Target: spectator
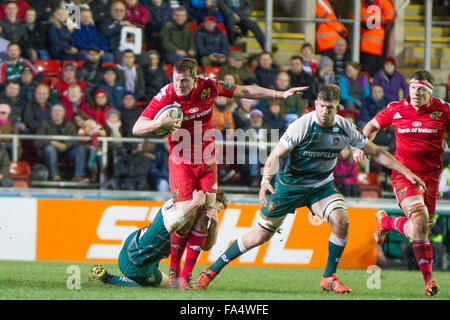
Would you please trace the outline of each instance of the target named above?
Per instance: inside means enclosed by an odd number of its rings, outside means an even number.
[[[303,70],[303,58],[297,55],[293,55],[290,60],[290,67],[287,72],[290,78],[291,86],[294,87],[299,87],[308,86],[309,88],[308,90],[304,91],[303,96],[304,105],[304,109],[314,106],[314,101],[318,91],[313,76]]]
[[[140,66],[136,64],[135,56],[132,50],[125,50],[122,57],[122,63],[116,67],[123,72],[124,79],[123,79],[122,83],[124,83],[125,89],[133,92],[137,101],[143,100],[145,93],[145,84],[144,75],[142,70]]]
[[[218,2],[218,6],[224,18],[224,22],[230,44],[235,44],[237,35],[236,30],[236,26],[239,27],[243,35],[247,35],[248,31],[252,31],[262,50],[265,50],[265,36],[258,24],[249,17],[252,9],[251,1],[247,0],[224,0]]]
[[[107,92],[107,98],[111,105],[116,109],[121,110],[122,108],[122,102],[123,96],[126,90],[122,84],[118,82],[117,72],[122,72],[112,67],[105,67],[103,74],[103,80],[97,88]]]
[[[385,31],[387,27],[395,17],[395,9],[390,1],[374,0],[363,0],[361,8],[361,29],[360,33],[361,37],[360,46],[360,59],[362,67],[362,70],[367,71],[372,78],[381,67],[382,58],[383,52],[383,46],[385,39]],[[377,6],[378,10],[373,11],[371,6]]]
[[[58,0],[27,0],[28,4],[29,2],[30,7],[32,7],[36,10],[37,14],[37,22],[42,24],[43,25],[48,25],[51,14],[59,5],[60,1]],[[26,19],[26,11],[25,13],[25,21]]]
[[[287,129],[291,123],[292,123],[300,117],[295,113],[291,112],[284,116],[284,128],[280,135],[284,134],[284,133]]]
[[[226,97],[218,96],[216,99],[214,104],[213,115],[214,128],[218,130],[222,134],[223,139],[228,138],[232,136],[235,128],[233,117],[233,112],[230,108]]]
[[[254,72],[247,66],[244,63],[244,54],[240,51],[232,51],[228,56],[227,61],[222,67],[219,73],[219,79],[224,80],[224,76],[227,74],[233,74],[236,78],[236,84],[241,85],[246,84],[244,85],[249,85],[255,83],[256,81]]]
[[[322,56],[322,57],[319,61],[316,77],[317,83],[317,88],[318,92],[323,86],[330,84],[337,84],[338,82],[338,76],[335,75],[334,70],[334,64],[332,59],[327,56]]]
[[[272,89],[275,87],[275,81],[280,69],[273,61],[272,53],[263,50],[259,57],[259,63],[255,70],[256,84],[262,87]]]
[[[325,54],[326,55],[327,55],[333,60],[334,64],[334,73],[338,76],[345,74],[346,63],[351,61],[351,56],[350,51],[348,48],[347,42],[344,39],[340,38],[338,39],[337,39],[334,45],[333,50]]]
[[[344,25],[344,24],[338,21],[328,21],[319,23],[316,32],[316,39],[317,49],[319,53],[324,54],[332,50],[337,39],[346,39],[348,35],[348,31]],[[334,7],[335,5],[335,1],[322,0],[316,2],[316,18],[335,20],[337,20],[337,18]]]
[[[315,75],[317,70],[317,65],[318,65],[317,61],[313,59],[313,48],[311,44],[307,42],[304,42],[301,48],[302,65],[303,71],[309,74],[310,75]]]
[[[133,127],[140,115],[142,111],[142,109],[136,106],[136,101],[132,92],[130,91],[125,91],[123,98],[123,105],[121,111],[122,132],[124,137],[134,137],[132,131]]]
[[[280,99],[281,109],[281,115],[283,116],[287,114],[292,112],[300,116],[304,114],[304,104],[302,96],[296,94],[286,99]],[[290,82],[290,78],[288,73],[282,70],[277,76],[275,90],[283,91],[287,90],[291,87]]]
[[[148,26],[148,31],[149,35],[147,37],[149,43],[152,49],[162,52],[162,43],[161,32],[167,22],[170,21],[172,13],[172,9],[169,2],[161,0],[144,0],[140,2],[146,6],[150,14],[150,22]]]
[[[18,6],[17,2],[12,1],[8,1],[4,3],[5,7],[5,15],[0,21],[0,26],[2,30],[2,34],[5,39],[11,42],[19,44],[23,52],[28,53],[29,46],[28,45],[28,41],[29,41],[26,29],[25,24],[19,20],[18,15]],[[22,20],[23,22],[23,15]]]
[[[366,76],[360,74],[361,65],[356,62],[348,62],[346,68],[346,74],[341,76],[338,83],[341,90],[341,100],[346,110],[350,112],[354,113],[355,110],[359,110],[362,104],[362,99],[370,95],[370,89],[368,80]]]
[[[99,27],[102,21],[106,19],[111,17],[110,10],[111,12],[111,1],[109,0],[93,0],[89,5],[93,15],[94,22],[97,27]]]
[[[58,161],[62,157],[74,161],[75,164],[73,181],[78,182],[84,182],[89,179],[84,178],[86,161],[86,152],[83,144],[74,141],[42,140],[35,140],[36,147],[43,158],[45,163],[49,170],[51,179],[54,181],[60,181],[61,177],[58,166]],[[65,111],[64,106],[60,104],[55,104],[51,110],[51,119],[43,122],[42,126],[38,127],[36,134],[41,135],[49,135],[53,136],[57,135],[70,136],[77,136],[77,131],[74,123],[68,120],[65,116]]]
[[[144,28],[150,21],[150,14],[147,8],[143,5],[138,3],[138,0],[125,0],[126,6],[125,20],[127,20],[134,24],[136,26],[140,28]]]
[[[10,157],[7,150],[4,146],[0,146],[0,186],[4,188],[12,187],[13,186],[13,182],[11,178],[9,177],[10,167]]]
[[[187,5],[189,14],[198,25],[204,22],[204,18],[208,16],[212,16],[216,18],[218,23],[224,24],[223,16],[219,10],[217,5],[217,1],[213,0],[189,0]]]
[[[394,58],[388,55],[384,60],[383,69],[379,70],[375,75],[373,79],[372,85],[378,85],[382,86],[384,90],[384,94],[386,98],[386,102],[389,103],[394,101],[398,101],[403,98],[409,96],[409,86],[406,81],[403,75],[396,71],[396,63]],[[400,90],[402,90],[403,94],[400,98]]]
[[[106,18],[101,22],[100,27],[101,33],[105,36],[108,41],[110,49],[114,56],[114,61],[118,63],[121,59],[122,53],[119,49],[120,45],[122,28],[126,26],[129,27],[134,27],[134,25],[129,21],[125,19],[126,7],[123,2],[118,0],[114,0],[111,5],[110,12],[111,16]]]
[[[0,103],[0,134],[18,134],[19,130],[10,120],[11,108],[8,104],[4,103]],[[12,152],[11,139],[2,139],[0,142],[1,148],[7,150],[8,155],[11,157]]]
[[[440,197],[446,200],[450,199],[450,164],[448,160],[444,159],[443,163],[444,167],[440,177],[439,188]]]
[[[168,169],[168,159],[169,155],[168,148],[168,142],[158,143],[156,147],[155,156],[155,160],[151,162],[150,167],[150,174],[155,185],[157,192],[170,192],[169,176]]]
[[[7,60],[0,64],[0,83],[5,83],[12,80],[20,80],[22,72],[25,67],[29,68],[32,72],[34,77],[36,77],[37,81],[41,81],[44,77],[31,62],[21,57],[21,50],[19,45],[15,43],[9,43],[7,51]]]
[[[88,53],[91,48],[97,48],[101,58],[102,62],[113,62],[114,60],[113,55],[110,51],[108,42],[101,32],[97,28],[94,23],[92,15],[92,11],[87,9],[82,9],[80,15],[80,20],[81,24],[80,27],[75,29],[73,33],[73,37],[74,45],[80,52],[84,60],[88,58]]]
[[[143,71],[145,79],[145,100],[150,101],[159,91],[163,87],[170,82],[169,81],[166,72],[163,68],[160,61],[160,56],[158,52],[154,50],[148,51],[148,62],[143,65]]]
[[[115,109],[111,109],[107,111],[104,129],[107,137],[120,138],[123,136],[122,129],[121,116],[119,111]],[[122,152],[123,146],[120,141],[113,141],[109,143],[108,154],[109,164],[108,162],[109,167],[110,175],[117,176],[118,174],[113,172],[116,168],[115,164],[117,163],[116,155],[120,152]]]
[[[40,81],[36,81],[36,80],[40,80],[34,78],[32,69],[28,67],[25,67],[22,72],[21,77],[19,81],[20,85],[20,91],[19,96],[22,101],[26,104],[28,104],[33,98],[35,90]]]
[[[10,42],[3,37],[2,32],[2,28],[0,25],[0,61],[4,61],[5,60],[7,56],[7,52],[8,46]]]
[[[229,53],[229,44],[225,34],[217,27],[217,18],[210,16],[204,18],[204,24],[198,28],[194,36],[195,44],[202,66],[221,66],[226,62],[226,57]]]
[[[43,23],[37,20],[37,14],[36,9],[32,7],[28,7],[25,14],[25,23],[27,34],[29,49],[29,56],[32,61],[34,61],[38,59],[43,60],[49,60],[49,54],[47,50],[47,44],[46,46],[48,29]]]
[[[235,129],[241,129],[246,130],[249,128],[250,124],[250,112],[252,108],[252,100],[242,98],[237,100],[238,105],[238,109],[236,109],[233,113],[233,120],[235,124]]]
[[[24,115],[24,122],[30,130],[33,135],[39,126],[41,126],[43,121],[51,119],[51,112],[50,114],[51,105],[49,101],[50,93],[50,88],[44,84],[40,84],[36,87],[33,100],[25,106]]]
[[[16,14],[18,21],[23,22],[25,18],[25,14],[27,9],[30,5],[26,2],[28,1],[20,0],[7,0],[0,4],[0,19],[2,19],[6,16],[8,16],[8,10],[9,10],[8,6],[11,2],[12,3],[16,4]]]
[[[55,85],[59,92],[59,98],[62,103],[66,102],[68,98],[68,89],[72,84],[76,84],[80,87],[83,99],[84,98],[86,83],[76,78],[76,74],[77,68],[73,63],[69,62],[63,67],[61,79]],[[71,114],[69,115],[66,109],[66,116],[71,120]]]
[[[129,158],[128,157],[129,162],[127,163],[128,171],[127,176],[122,179],[122,183],[120,187],[123,190],[136,190],[143,191],[149,189],[148,181],[148,177],[150,170],[151,163],[155,160],[155,144],[146,141],[139,143],[138,148],[134,150]]]
[[[94,100],[88,108],[83,110],[89,116],[96,122],[99,126],[104,127],[106,122],[107,114],[113,107],[108,103],[106,91],[99,89],[94,92]]]
[[[231,73],[229,74],[225,74],[223,78],[223,81],[226,83],[228,83],[232,85],[236,85],[237,83],[237,79],[235,75]]]
[[[63,8],[59,6],[53,13],[50,19],[49,29],[50,47],[50,51],[53,59],[64,60],[83,60],[83,57],[79,51],[75,46],[73,38],[74,25],[73,27],[69,22],[68,15],[67,11]]]
[[[23,121],[23,115],[25,104],[20,98],[20,82],[13,80],[7,83],[4,92],[0,94],[0,103],[4,103],[9,105],[11,109],[10,113],[9,118],[12,123],[19,128],[22,133],[26,130],[26,126]]]
[[[279,100],[277,99],[271,99],[268,103],[267,111],[265,112],[264,117],[263,119],[266,125],[271,129],[277,129],[280,133],[283,129],[284,125],[284,119],[281,113],[281,105]]]
[[[188,14],[184,7],[181,6],[172,11],[172,20],[167,23],[161,32],[163,48],[165,52],[165,63],[173,65],[180,59],[186,57],[196,58],[195,45],[192,33],[187,25]]]
[[[76,78],[80,81],[85,82],[85,101],[90,104],[93,100],[93,94],[95,90],[100,84],[103,80],[103,67],[101,61],[101,50],[97,47],[90,47],[87,53],[87,59],[82,66],[79,67],[76,72]]]
[[[342,192],[343,196],[348,197],[359,197],[360,191],[357,181],[358,174],[356,162],[353,159],[351,149],[348,147],[342,149],[338,157],[336,166],[334,170],[334,182],[338,190]]]
[[[77,83],[73,83],[68,87],[67,92],[67,99],[61,102],[65,108],[65,115],[68,120],[72,120],[73,115],[79,111],[85,112],[89,109],[89,105],[85,102],[81,87]]]

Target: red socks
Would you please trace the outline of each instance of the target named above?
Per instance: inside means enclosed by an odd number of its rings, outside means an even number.
[[[187,243],[185,263],[180,277],[189,280],[187,278],[192,272],[199,256],[202,250],[201,247],[204,243],[206,241],[207,233],[200,232],[192,229],[187,238]]]
[[[188,237],[182,237],[175,232],[174,231],[171,235],[170,239],[171,247],[171,252],[170,269],[175,269],[177,275],[181,274],[180,273],[180,269],[181,259],[185,249],[187,241],[188,241]]]
[[[386,217],[381,220],[381,223],[383,228],[388,230],[392,229],[397,231],[401,233],[406,236],[407,236],[404,229],[405,224],[409,221],[407,217]]]
[[[416,260],[424,278],[425,284],[428,284],[429,280],[432,279],[432,270],[433,254],[431,245],[429,240],[413,240],[413,250]]]

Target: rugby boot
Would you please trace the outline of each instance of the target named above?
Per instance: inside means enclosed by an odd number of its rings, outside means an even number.
[[[435,280],[430,280],[426,286],[425,291],[425,295],[428,296],[433,296],[437,295],[439,291],[439,287],[436,282]]]
[[[374,236],[376,243],[381,244],[383,243],[389,231],[389,230],[384,229],[382,226],[381,220],[386,217],[388,217],[387,213],[383,210],[379,210],[376,214],[377,224],[376,230],[375,231]]]
[[[324,278],[326,277],[322,277],[321,284],[321,288],[325,291],[332,291],[336,293],[352,293],[351,289],[343,285],[343,284],[337,277],[336,273],[332,273],[334,274],[330,277]]]
[[[92,268],[91,273],[92,278],[97,279],[101,281],[106,284],[108,280],[111,276],[103,266],[99,264],[97,264]]]
[[[200,274],[194,282],[193,289],[196,290],[200,289],[207,290],[207,288],[211,281],[216,277],[216,273],[215,272],[210,270],[207,268]]]

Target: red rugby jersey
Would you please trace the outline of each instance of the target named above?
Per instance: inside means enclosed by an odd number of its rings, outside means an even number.
[[[446,129],[450,124],[450,105],[440,99],[432,97],[429,104],[421,107],[417,112],[409,102],[409,97],[397,102],[392,102],[383,110],[374,117],[382,128],[393,125],[396,137],[396,150],[394,155],[397,160],[414,172],[423,174],[440,173],[442,169],[443,142]]]
[[[217,80],[196,76],[195,85],[189,96],[183,97],[177,96],[173,87],[173,83],[169,84],[162,88],[140,115],[152,119],[160,109],[170,104],[177,103],[181,105],[184,116],[181,128],[186,129],[189,133],[189,137],[184,136],[182,130],[168,137],[169,151],[172,157],[180,158],[186,163],[193,163],[198,164],[208,162],[215,156],[214,147],[214,134],[212,130],[207,130],[213,128],[213,109],[215,98],[218,96],[233,97],[236,86]],[[186,154],[187,150],[180,147],[174,150],[177,145],[181,143],[188,144],[183,138],[190,139],[190,154]],[[195,122],[198,125],[194,126]],[[202,153],[205,153],[205,158]]]

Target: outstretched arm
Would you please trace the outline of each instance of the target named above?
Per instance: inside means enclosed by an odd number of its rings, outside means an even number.
[[[239,86],[239,84],[234,91],[233,98],[261,99],[286,99],[290,97],[294,94],[300,94],[308,89],[310,87],[295,87],[285,91],[278,91],[271,89],[264,88],[256,85]]]

